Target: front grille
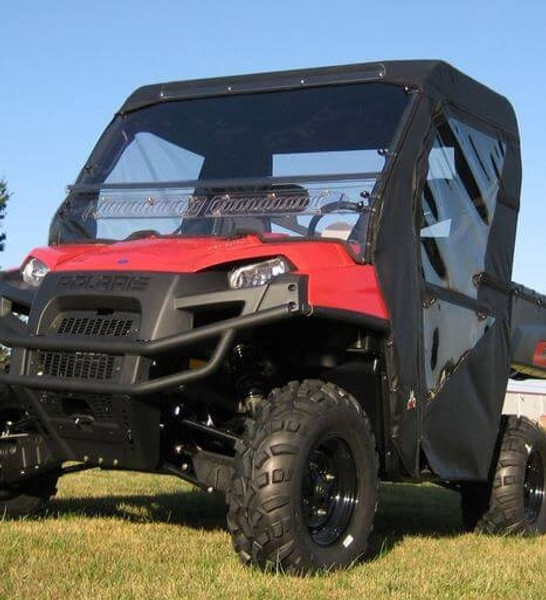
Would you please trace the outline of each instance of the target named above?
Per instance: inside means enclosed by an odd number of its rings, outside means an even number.
[[[113,378],[120,369],[121,357],[107,354],[86,352],[36,352],[32,362],[34,373],[39,376],[69,379],[82,379],[109,380]]]
[[[85,347],[87,340],[95,340],[112,341],[112,347],[116,340],[137,340],[142,316],[134,311],[119,310],[102,307],[91,309],[71,309],[52,314],[48,310],[44,313],[38,333],[48,338],[56,338],[60,340],[70,340],[72,347]],[[122,368],[126,359],[123,355],[111,354],[109,349],[97,351],[70,349],[61,349],[61,343],[58,350],[36,350],[30,353],[27,365],[27,374],[50,379],[95,381],[100,382],[120,380]]]
[[[57,329],[57,334],[62,335],[92,336],[125,337],[129,335],[135,324],[135,320],[111,317],[63,317]]]

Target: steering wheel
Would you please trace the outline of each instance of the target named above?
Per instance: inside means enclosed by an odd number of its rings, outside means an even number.
[[[358,203],[346,201],[333,201],[321,207],[321,213],[313,216],[309,223],[308,230],[308,234],[310,237],[314,237],[316,233],[316,229],[319,222],[323,217],[337,209],[348,210],[355,212],[360,212],[364,206],[362,203]]]
[[[150,229],[146,229],[142,230],[138,230],[133,232],[122,241],[126,241],[137,240],[142,239],[150,237],[162,237],[158,231]]]

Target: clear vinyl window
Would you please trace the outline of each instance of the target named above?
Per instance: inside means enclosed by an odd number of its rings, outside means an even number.
[[[403,87],[379,82],[369,82],[179,99],[153,104],[118,115],[104,133],[53,222],[50,232],[51,244],[88,240],[114,241],[150,235],[163,236],[229,236],[252,233],[274,240],[281,236],[297,239],[324,238],[344,240],[358,256],[365,250],[374,190],[385,176],[398,131],[411,98]]]
[[[494,324],[495,320],[492,316],[477,314],[474,310],[462,307],[446,301],[438,300],[423,310],[425,361],[425,376],[430,400],[434,397],[458,366]]]
[[[453,117],[448,117],[437,128],[433,146],[429,154],[427,179],[421,198],[421,215],[420,232],[422,266],[424,279],[428,282],[476,298],[477,290],[473,282],[473,275],[483,271],[488,238],[495,211],[500,179],[504,163],[506,148],[503,142]]]

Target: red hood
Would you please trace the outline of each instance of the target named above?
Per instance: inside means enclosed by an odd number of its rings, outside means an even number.
[[[285,256],[296,268],[298,273],[309,275],[309,301],[313,305],[360,312],[387,319],[387,311],[379,288],[374,266],[358,264],[342,244],[334,240],[328,241],[261,240],[256,236],[252,235],[235,239],[187,238],[152,238],[108,244],[72,245],[38,248],[28,255],[38,258],[48,265],[52,271],[132,271],[187,273],[197,272],[222,264],[245,260],[261,259],[274,256]]]
[[[30,254],[45,262],[54,271],[83,271],[94,270],[180,272],[190,273],[210,268],[220,264],[241,260],[282,255],[288,257],[301,270],[305,270],[327,266],[341,266],[355,263],[341,243],[333,242],[311,241],[261,241],[256,235],[232,239],[190,238],[151,238],[107,244],[79,245],[67,245],[34,249]]]

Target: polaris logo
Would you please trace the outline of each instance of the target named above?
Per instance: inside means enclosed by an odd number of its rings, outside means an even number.
[[[147,290],[150,283],[150,277],[121,274],[103,274],[99,275],[93,274],[80,274],[78,275],[64,275],[60,277],[57,286],[58,289],[74,291],[75,290],[89,290],[105,292],[138,292]]]

